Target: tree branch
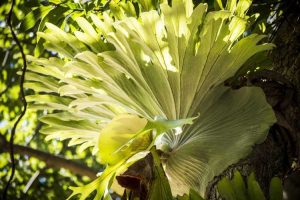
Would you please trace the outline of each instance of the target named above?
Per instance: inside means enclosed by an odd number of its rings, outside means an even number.
[[[17,154],[30,156],[38,159],[45,162],[48,167],[55,168],[57,169],[64,168],[69,170],[76,174],[83,176],[87,176],[92,179],[96,178],[97,171],[96,170],[84,165],[71,160],[69,160],[60,156],[58,156],[42,151],[31,148],[26,146],[18,145],[14,144],[14,149]],[[9,152],[9,145],[5,140],[4,136],[0,134],[1,142],[2,144],[0,150],[4,152]]]

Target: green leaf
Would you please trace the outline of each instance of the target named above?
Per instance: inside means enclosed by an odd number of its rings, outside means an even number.
[[[40,104],[44,104],[45,108],[47,109],[48,107],[53,109],[60,110],[67,110],[68,108],[68,104],[72,101],[69,99],[65,98],[61,98],[57,96],[44,94],[42,95],[30,95],[26,96],[26,100],[29,102],[39,102]]]
[[[124,11],[126,16],[131,17],[137,17],[136,11],[134,6],[132,2],[131,1],[123,2],[124,1],[120,2],[120,6],[122,7]]]
[[[263,193],[258,183],[255,179],[255,176],[253,172],[248,178],[247,182],[248,188],[248,194],[249,200],[264,200],[265,198]]]
[[[65,12],[69,10],[67,7],[59,6],[57,6],[52,9],[45,15],[41,18],[41,22],[39,23],[38,30],[39,32],[44,31],[46,23],[51,23],[57,25],[62,21],[62,19],[66,17],[65,14]],[[35,48],[35,52],[34,54],[35,56],[39,56],[44,50],[43,44],[45,41],[38,36],[37,39],[37,43]]]
[[[181,128],[183,125],[192,124],[193,124],[193,120],[194,120],[198,117],[184,119],[172,120],[168,120],[161,117],[156,117],[156,119],[154,120],[149,120],[149,121],[145,129],[155,129],[156,132],[155,137],[157,137],[161,134],[166,132],[169,130],[177,128]],[[177,134],[179,134],[181,133],[179,129]]]
[[[219,8],[224,9],[223,5],[222,0],[216,0],[217,4],[218,4]]]
[[[171,190],[169,183],[162,166],[161,163],[159,155],[157,153],[155,148],[154,147],[151,151],[153,157],[154,165],[154,179],[150,187],[148,200],[156,200],[158,199],[163,200],[173,200]]]
[[[77,38],[84,43],[90,47],[91,47],[94,52],[101,52],[107,50],[106,44],[100,39],[101,37],[102,36],[98,33],[96,31],[94,28],[85,18],[81,17],[77,17],[76,20],[76,21],[79,26],[83,31],[84,32],[75,31],[74,33]]]
[[[221,196],[223,198],[227,200],[247,200],[247,190],[243,179],[241,175],[237,170],[234,174],[233,178],[234,179],[230,180],[226,177],[222,178],[222,180],[218,183],[217,188],[218,188],[218,192]]]
[[[270,185],[269,193],[270,197],[270,200],[283,200],[283,193],[282,182],[280,178],[276,177],[275,177],[273,178],[272,179]]]
[[[232,11],[230,12],[235,12],[235,11],[237,4],[237,0],[227,0],[226,9],[227,10]]]
[[[185,194],[182,196],[177,196],[177,200],[190,200],[189,195]]]
[[[219,174],[229,166],[248,154],[252,149],[252,145],[262,142],[266,136],[270,125],[274,123],[276,119],[271,107],[267,104],[262,90],[254,87],[245,87],[238,90],[232,90],[223,86],[219,86],[210,92],[200,106],[201,114],[194,122],[192,126],[186,126],[181,134],[177,135],[170,132],[160,139],[162,144],[167,144],[171,152],[166,152],[166,156],[170,155],[166,161],[165,165],[165,169],[168,176],[172,181],[170,182],[173,194],[177,194],[181,195],[188,192],[191,187],[200,194],[204,195],[206,186],[213,177]]]
[[[48,14],[53,8],[53,6],[42,6],[34,9],[26,15],[21,23],[20,28],[20,30],[26,31],[30,29],[36,25],[37,21],[38,21]]]
[[[149,152],[150,151],[145,151],[134,155],[129,159],[120,161],[120,162],[110,166],[107,166],[105,170],[99,175],[99,177],[92,182],[84,186],[78,187],[71,187],[69,188],[73,191],[71,195],[68,199],[72,198],[74,196],[79,194],[80,196],[80,200],[83,200],[87,198],[92,192],[96,190],[96,194],[94,198],[94,200],[105,199],[110,199],[110,197],[109,190],[116,176],[120,174],[126,170],[132,164],[140,159],[144,158]]]
[[[247,192],[245,184],[243,178],[239,172],[240,171],[236,171],[234,174],[233,178],[231,182],[233,188],[235,193],[235,195],[237,199],[238,200],[247,200]]]
[[[172,120],[158,119],[153,121],[138,117],[139,116],[128,114],[123,114],[116,117],[108,124],[101,131],[98,144],[99,144],[99,148],[100,158],[101,162],[107,164],[111,165],[115,164],[121,160],[127,159],[131,156],[139,151],[143,151],[152,147],[154,143],[156,138],[161,134],[169,130],[188,124],[192,124],[192,119]]]
[[[108,189],[111,185],[113,178],[114,180],[116,170],[114,169],[117,167],[114,167],[110,168],[106,168],[104,172],[102,172],[100,176],[96,179],[90,183],[84,186],[78,187],[68,187],[73,191],[71,195],[68,199],[69,199],[76,195],[80,194],[80,200],[84,200],[88,197],[89,197],[92,192],[96,190],[96,194],[94,198],[94,200],[102,199],[102,196],[104,199],[109,197],[106,196],[110,196]]]
[[[236,12],[237,16],[241,17],[245,17],[245,14],[248,10],[252,2],[252,0],[239,0],[236,8]]]
[[[137,2],[141,5],[143,13],[145,11],[149,11],[154,9],[158,6],[159,0],[137,0]]]
[[[132,138],[142,131],[143,131],[148,121],[137,116],[125,114],[114,118],[111,123],[110,123],[101,131],[98,144],[99,146],[100,162],[110,165],[114,165],[121,160],[127,159],[131,156],[139,151],[145,150],[147,148],[151,141],[150,137],[150,133],[143,134],[142,136],[137,138],[131,143],[124,147],[124,145],[128,143]],[[144,130],[148,132],[150,130]]]
[[[123,11],[122,7],[119,6],[116,2],[112,1],[109,3],[109,6],[110,10],[117,19],[123,19],[125,16],[124,9]]]
[[[189,197],[189,199],[192,200],[204,200],[197,192],[192,189],[190,189],[189,194],[190,199]]]
[[[218,184],[218,191],[221,196],[227,200],[235,200],[236,198],[235,194],[234,193],[234,189],[231,184],[228,178],[223,178]]]

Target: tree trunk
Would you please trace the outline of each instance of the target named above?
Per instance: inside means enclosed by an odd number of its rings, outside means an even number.
[[[266,197],[268,197],[268,190],[270,181],[272,177],[277,176],[285,180],[292,173],[300,169],[300,77],[300,18],[299,14],[300,10],[298,1],[290,1],[282,19],[279,23],[278,28],[274,36],[273,42],[277,47],[271,53],[274,70],[270,71],[265,70],[257,73],[253,76],[248,77],[240,86],[247,85],[253,85],[261,87],[264,91],[268,101],[272,106],[276,114],[277,122],[270,130],[266,141],[261,144],[255,146],[252,153],[247,158],[242,160],[237,164],[228,168],[223,174],[213,180],[208,187],[206,195],[207,199],[213,200],[220,199],[216,191],[216,184],[223,176],[232,176],[233,170],[238,169],[245,176],[249,175],[252,171],[256,174],[257,180],[264,192]],[[288,180],[286,185],[290,185],[292,181]],[[285,191],[289,191],[291,187]],[[298,191],[300,189],[298,184]]]

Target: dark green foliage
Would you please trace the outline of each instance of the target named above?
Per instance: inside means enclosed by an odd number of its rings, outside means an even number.
[[[186,194],[182,196],[177,197],[177,200],[204,200],[199,194],[192,189],[191,189],[188,196],[187,194]]]
[[[264,195],[262,190],[255,178],[255,177],[254,173],[251,173],[249,177],[247,177],[245,181],[241,175],[237,170],[234,174],[233,178],[231,180],[226,177],[223,178],[218,184],[218,191],[222,198],[226,200],[264,200],[268,198],[264,196]],[[282,200],[283,198],[282,182],[281,181],[278,177],[274,177],[271,181],[269,190],[270,194],[270,200]]]

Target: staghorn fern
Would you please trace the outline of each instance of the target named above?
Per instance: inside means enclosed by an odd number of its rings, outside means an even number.
[[[153,145],[162,150],[161,160],[170,184],[173,196],[187,194],[191,189],[204,196],[206,186],[213,177],[248,154],[254,144],[262,142],[265,138],[269,128],[276,120],[271,107],[267,103],[261,89],[254,87],[246,87],[236,90],[223,86],[223,82],[234,75],[239,68],[254,54],[273,48],[273,44],[257,44],[265,37],[257,34],[243,36],[248,26],[246,12],[252,2],[248,0],[229,0],[224,10],[207,12],[207,4],[200,4],[194,8],[191,0],[173,0],[171,6],[163,2],[158,9],[140,13],[138,17],[126,17],[126,12],[118,12],[116,19],[109,12],[105,12],[100,17],[93,14],[87,19],[78,17],[76,21],[81,30],[71,33],[67,33],[52,24],[46,24],[48,29],[38,35],[46,40],[45,47],[49,50],[59,53],[59,58],[40,58],[28,57],[31,62],[26,78],[26,86],[34,90],[37,94],[27,96],[27,101],[32,102],[31,107],[37,109],[45,109],[56,112],[47,115],[40,120],[48,125],[40,131],[48,135],[47,138],[71,139],[68,145],[79,145],[82,151],[89,147],[93,147],[93,154],[97,153],[101,163],[107,165],[105,170],[94,182],[82,187],[72,188],[73,195],[81,194],[81,200],[97,189],[96,199],[110,199],[108,191],[118,174],[122,173],[133,163],[151,151]],[[168,194],[158,194],[164,199],[169,199]],[[168,193],[167,189],[158,191]],[[161,186],[165,185],[162,179]]]

